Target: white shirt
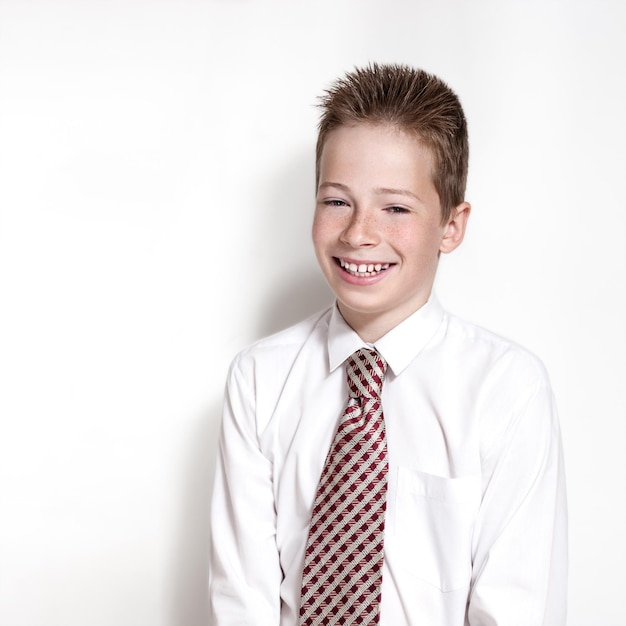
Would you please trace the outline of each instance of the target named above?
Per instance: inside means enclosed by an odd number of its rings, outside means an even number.
[[[522,348],[447,314],[433,298],[430,302],[374,344],[389,365],[382,395],[388,442],[389,468],[380,626],[559,626],[565,624],[567,552],[566,500],[559,427],[549,380],[541,362]],[[365,344],[334,308],[253,345],[235,358],[228,379],[212,502],[210,576],[211,617],[213,626],[295,626],[298,622],[302,568],[312,506],[324,461],[348,397],[344,361]]]

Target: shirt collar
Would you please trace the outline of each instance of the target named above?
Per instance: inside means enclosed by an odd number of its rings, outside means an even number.
[[[432,295],[428,302],[406,319],[378,340],[373,345],[386,361],[396,376],[418,355],[435,333],[443,320],[444,312],[436,297]],[[329,324],[328,341],[329,367],[331,371],[342,365],[345,360],[358,349],[373,346],[363,341],[359,336],[345,321],[335,304]]]

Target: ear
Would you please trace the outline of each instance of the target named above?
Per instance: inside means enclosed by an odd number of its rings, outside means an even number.
[[[454,208],[448,222],[444,228],[444,232],[440,247],[440,252],[445,253],[449,253],[456,249],[461,243],[464,237],[467,223],[471,209],[470,203],[464,202]]]

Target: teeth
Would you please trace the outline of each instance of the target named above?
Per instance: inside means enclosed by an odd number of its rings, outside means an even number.
[[[363,263],[358,265],[354,263],[349,263],[339,258],[340,266],[350,273],[356,276],[362,276],[366,277],[374,275],[389,268],[389,263],[381,264],[382,263],[370,264],[365,264]]]

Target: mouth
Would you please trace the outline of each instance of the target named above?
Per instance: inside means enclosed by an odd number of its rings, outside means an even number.
[[[344,271],[356,277],[369,277],[378,275],[388,269],[393,264],[387,263],[357,263],[341,258],[334,257],[334,260]]]

